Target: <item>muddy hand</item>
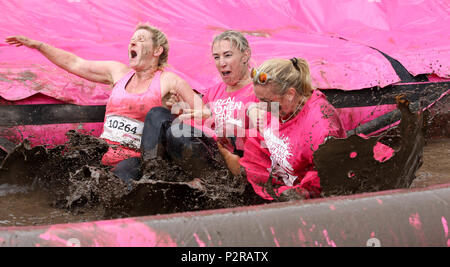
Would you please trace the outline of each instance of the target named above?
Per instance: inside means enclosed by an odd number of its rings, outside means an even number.
[[[219,151],[221,154],[228,168],[231,172],[235,176],[240,174],[240,168],[241,166],[239,162],[240,158],[239,156],[232,153],[224,147],[222,145],[220,142],[217,142],[217,144]]]
[[[189,109],[191,108],[186,108],[182,110],[182,113],[178,118],[182,120],[191,119],[198,119],[200,120],[209,118],[211,116],[211,112],[206,108],[201,109],[203,110]]]
[[[241,130],[239,126],[232,124],[224,122],[220,122],[216,125],[215,130],[218,140],[222,146],[231,151],[233,151],[234,147],[232,143],[228,137],[233,137],[237,136],[237,133]]]
[[[256,103],[249,107],[247,111],[247,115],[249,119],[249,128],[257,128],[260,132],[264,125],[265,119],[267,115],[267,106],[264,106],[265,103],[260,103],[256,104]]]
[[[199,178],[195,178],[189,182],[187,182],[188,186],[192,187],[191,188],[204,191],[205,189],[204,184],[203,186],[203,181]]]
[[[179,119],[184,120],[200,117],[201,119],[201,110],[200,112],[193,109],[187,108],[182,110],[182,114],[178,117]]]
[[[232,143],[229,138],[225,137],[218,137],[218,141],[217,139],[218,144],[219,144],[228,151],[234,150],[234,147]]]
[[[170,97],[166,102],[167,107],[170,109],[176,104],[179,102],[180,102],[180,98],[177,92],[173,90],[170,90]]]
[[[190,107],[189,106],[187,103],[183,102],[181,98],[178,94],[178,93],[172,90],[170,92],[170,98],[165,102],[168,109],[170,109],[172,114],[177,115],[178,115],[182,114],[185,109]]]
[[[5,41],[10,45],[17,46],[15,47],[24,46],[31,48],[33,48],[37,49],[43,43],[24,36],[19,35],[17,36],[11,36],[6,38]]]

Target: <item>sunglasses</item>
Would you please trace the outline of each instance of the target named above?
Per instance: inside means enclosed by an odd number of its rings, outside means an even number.
[[[254,82],[257,82],[262,85],[268,84],[267,83],[272,77],[268,74],[264,72],[258,70],[254,68],[252,68],[251,73],[251,77]]]

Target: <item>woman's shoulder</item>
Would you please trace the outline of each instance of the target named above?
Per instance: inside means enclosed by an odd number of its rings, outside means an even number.
[[[342,123],[339,114],[333,105],[328,101],[326,97],[321,91],[315,90],[312,95],[315,96],[315,101],[311,104],[310,116],[312,116],[316,119],[315,124],[317,129],[320,129],[325,136],[332,135],[336,136],[343,137],[344,133]]]
[[[335,107],[331,104],[323,93],[316,89],[316,90],[313,91],[311,96],[307,103],[308,108],[315,111],[320,110],[324,110],[335,111]]]
[[[206,92],[216,92],[225,91],[226,89],[226,84],[223,82],[219,82],[211,86],[206,89]]]
[[[179,75],[172,71],[166,70],[159,70],[155,72],[155,75],[160,75],[161,79],[167,80],[167,79],[171,80],[172,79],[181,79],[181,77]]]
[[[226,84],[222,82],[219,82],[210,87],[209,87],[205,90],[203,95],[204,99],[208,99],[210,101],[216,100],[218,98],[225,92],[226,88]]]

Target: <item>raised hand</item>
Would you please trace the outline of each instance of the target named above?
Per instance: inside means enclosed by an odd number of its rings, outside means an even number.
[[[39,49],[40,45],[44,44],[43,43],[39,41],[34,40],[24,36],[18,35],[16,36],[11,36],[6,38],[5,41],[10,45],[17,46],[15,47],[25,46],[30,48]]]

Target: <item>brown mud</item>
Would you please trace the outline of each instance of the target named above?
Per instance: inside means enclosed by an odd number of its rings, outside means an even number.
[[[314,155],[314,161],[320,177],[323,191],[323,196],[346,195],[401,188],[417,187],[419,180],[425,180],[427,185],[449,182],[450,171],[448,167],[431,166],[433,160],[448,153],[448,139],[443,139],[439,142],[442,146],[440,151],[426,154],[428,165],[425,169],[438,171],[428,177],[431,179],[424,178],[427,172],[416,172],[424,163],[424,148],[428,142],[433,142],[434,138],[450,138],[449,128],[450,108],[449,96],[444,97],[425,112],[411,112],[410,103],[404,94],[396,96],[397,107],[401,114],[401,120],[398,126],[384,132],[383,134],[365,139],[355,134],[345,139],[331,139],[321,145]],[[394,149],[394,154],[382,163],[374,158],[374,146],[378,143],[382,143]],[[448,156],[437,161],[449,166],[450,160]],[[435,143],[431,143],[432,147],[439,149]]]
[[[59,209],[75,214],[87,215],[89,219],[106,219],[158,214],[219,208],[225,208],[262,203],[250,193],[244,194],[245,184],[241,178],[235,178],[225,167],[224,162],[218,162],[213,171],[205,177],[200,177],[193,180],[191,175],[176,165],[158,158],[146,163],[146,169],[142,178],[138,181],[126,183],[116,177],[109,167],[100,164],[102,156],[107,151],[108,145],[103,141],[92,136],[71,131],[67,133],[69,140],[67,144],[51,148],[40,146],[30,148],[27,142],[22,143],[6,156],[0,167],[0,182],[3,186],[4,195],[20,195],[39,199],[40,205],[49,206],[54,209]],[[0,217],[0,226],[11,222],[3,217],[17,217],[13,211],[14,197],[3,201],[0,206],[6,206]],[[30,212],[24,207],[25,214]],[[42,211],[48,211],[45,207]]]
[[[222,208],[228,208],[265,203],[242,181],[242,177],[233,177],[219,160],[214,170],[206,176],[192,180],[192,175],[175,164],[158,159],[146,163],[143,178],[137,182],[125,183],[113,174],[110,167],[101,165],[101,159],[109,146],[103,141],[92,136],[70,131],[68,144],[50,148],[39,146],[31,148],[27,142],[23,142],[4,158],[0,167],[0,226],[23,225],[37,225],[86,221]],[[425,187],[430,185],[450,182],[449,146],[448,125],[448,104],[436,105],[427,116],[409,112],[407,99],[399,98],[399,108],[402,113],[402,124],[381,136],[367,139],[352,137],[342,140],[343,144],[331,139],[317,151],[317,164],[325,196],[351,194],[397,188]],[[371,152],[376,140],[396,148],[396,153],[392,158],[382,163],[374,160]],[[423,125],[434,125],[440,123],[439,127],[428,127],[428,131],[424,131]],[[425,137],[445,137],[427,141]],[[357,156],[352,158],[347,156],[352,152],[357,152]]]
[[[314,154],[314,162],[320,178],[324,196],[339,195],[345,195],[409,187],[415,177],[415,173],[422,164],[423,148],[425,144],[425,127],[424,113],[412,113],[409,108],[409,102],[403,94],[396,97],[397,107],[401,113],[401,121],[399,126],[380,136],[371,137],[366,139],[358,135],[353,135],[343,139],[332,138],[322,144]],[[385,161],[381,162],[374,158],[374,147],[379,142],[385,144],[394,149],[394,154]]]
[[[416,177],[409,188],[424,188],[432,185],[439,184],[443,184],[450,183],[450,138],[440,138],[438,139],[434,139],[427,141],[427,144],[424,149],[423,158],[424,158],[422,167],[416,172]]]

